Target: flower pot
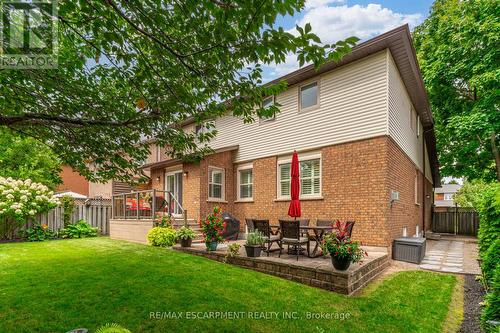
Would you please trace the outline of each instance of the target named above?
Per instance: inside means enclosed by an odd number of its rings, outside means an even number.
[[[350,267],[351,259],[349,258],[343,257],[331,256],[332,263],[335,269],[343,271],[348,269],[349,265]]]
[[[211,242],[206,242],[207,251],[216,251],[217,249],[218,242],[217,241],[213,241]]]
[[[186,239],[180,239],[181,248],[182,247],[191,247],[192,241],[191,237]]]
[[[245,245],[245,249],[246,251],[247,257],[260,257],[262,249],[262,246],[258,245]]]

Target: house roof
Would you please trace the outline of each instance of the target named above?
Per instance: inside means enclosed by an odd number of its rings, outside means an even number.
[[[462,186],[463,185],[455,184],[443,184],[445,185],[441,185],[441,187],[436,189],[435,192],[436,193],[456,193]]]
[[[351,53],[347,55],[339,62],[329,62],[320,67],[317,72],[312,64],[267,83],[274,84],[282,81],[286,81],[290,85],[296,84],[320,74],[327,72],[349,63],[386,49],[390,51],[406,87],[411,100],[422,122],[424,131],[424,136],[426,141],[433,181],[436,188],[441,182],[436,147],[436,139],[434,131],[434,122],[427,95],[416,56],[416,52],[413,46],[411,35],[408,25],[406,24],[373,38],[358,45],[353,48]]]
[[[145,164],[140,167],[140,169],[148,171],[149,170],[158,168],[162,168],[179,164],[184,162],[180,159],[168,159],[170,160],[165,160],[157,162],[149,163]],[[239,146],[237,145],[232,145],[234,146],[229,146],[217,149],[214,150],[213,153],[219,153],[223,152],[228,151],[238,150]]]

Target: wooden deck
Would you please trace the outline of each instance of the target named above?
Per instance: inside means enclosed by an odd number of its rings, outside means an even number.
[[[389,261],[387,249],[382,247],[363,247],[368,253],[368,257],[366,257],[362,263],[353,264],[345,271],[339,271],[334,269],[329,256],[325,257],[311,258],[301,255],[297,261],[295,255],[288,255],[285,250],[279,259],[278,256],[278,251],[270,253],[269,257],[263,252],[260,258],[251,258],[247,257],[243,246],[244,241],[240,240],[241,247],[239,256],[228,259],[228,263],[238,266],[276,276],[308,285],[345,294],[350,295],[358,291],[384,271],[389,265]],[[204,244],[194,244],[189,248],[183,248],[178,245],[174,245],[173,249],[184,252],[205,257],[214,260],[223,262],[226,253],[227,245],[235,242],[226,243],[218,245],[218,250],[214,252],[207,252]]]

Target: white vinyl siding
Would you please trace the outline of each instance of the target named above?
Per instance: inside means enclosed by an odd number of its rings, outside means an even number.
[[[292,150],[304,151],[346,142],[379,136],[387,134],[387,61],[386,50],[316,77],[320,90],[320,106],[312,112],[299,112],[299,85],[292,86],[284,92],[275,96],[275,102],[280,105],[280,112],[276,114],[276,119],[261,125],[259,121],[244,124],[243,120],[233,116],[225,116],[216,119],[217,136],[209,142],[211,147],[215,149],[238,145],[234,163],[239,163],[267,157],[291,154]]]
[[[238,200],[243,201],[249,201],[253,199],[253,170],[252,166],[247,166],[238,168],[238,173],[237,177],[238,181]]]
[[[405,86],[402,80],[396,65],[390,53],[387,53],[388,57],[388,117],[388,133],[398,145],[409,157],[421,172],[423,171],[423,145],[421,133],[422,129],[422,125],[411,101]],[[426,177],[432,184],[432,177],[429,166],[428,157],[426,155],[426,169],[425,171]]]
[[[208,183],[208,200],[220,201],[224,200],[225,179],[224,170],[219,168],[209,167],[208,178],[209,176]]]

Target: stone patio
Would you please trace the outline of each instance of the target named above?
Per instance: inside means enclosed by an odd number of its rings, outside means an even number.
[[[426,254],[420,266],[423,269],[450,273],[471,274],[480,274],[480,268],[476,259],[478,256],[477,244],[473,242],[466,242],[462,240],[455,240],[451,238],[448,240],[428,240]]]
[[[243,240],[237,241],[241,246],[239,256],[228,259],[228,263],[305,284],[344,294],[350,295],[358,291],[384,271],[389,265],[387,249],[380,247],[363,247],[369,254],[361,264],[353,264],[345,271],[339,271],[333,268],[330,257],[310,258],[304,255],[299,256],[298,262],[295,255],[288,255],[284,249],[282,256],[278,258],[279,251],[271,252],[268,258],[265,252],[259,258],[250,258],[246,256]],[[172,249],[205,257],[214,260],[223,262],[228,245],[235,241],[219,244],[217,252],[207,252],[204,243],[195,243],[191,248],[185,248],[175,245]],[[274,244],[272,248],[278,248]]]

